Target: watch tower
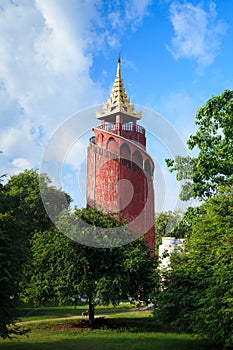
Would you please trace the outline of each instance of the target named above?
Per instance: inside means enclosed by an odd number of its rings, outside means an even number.
[[[146,151],[146,139],[145,130],[142,126],[138,125],[138,121],[142,118],[142,114],[135,112],[134,105],[130,101],[125,90],[121,74],[120,58],[119,57],[116,75],[112,91],[107,103],[103,107],[103,112],[97,112],[96,116],[100,123],[99,127],[93,127],[94,136],[90,138],[88,150],[87,175],[87,206],[95,208],[101,208],[107,211],[120,212],[129,222],[128,227],[138,236],[145,234],[145,239],[148,246],[154,251],[154,194],[153,183],[154,163],[152,159]]]

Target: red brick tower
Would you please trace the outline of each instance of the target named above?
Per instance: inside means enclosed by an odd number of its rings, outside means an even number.
[[[147,244],[154,251],[154,199],[153,180],[154,164],[152,159],[146,151],[146,144],[145,129],[136,122],[142,118],[141,113],[135,113],[134,108],[127,96],[121,75],[120,64],[120,57],[118,63],[117,72],[114,84],[108,103],[103,106],[103,113],[97,112],[96,116],[101,122],[100,126],[93,128],[95,136],[91,137],[88,149],[87,188],[87,205],[96,208],[101,208],[108,211],[117,212],[121,212],[130,222],[128,226],[138,237],[144,233]]]

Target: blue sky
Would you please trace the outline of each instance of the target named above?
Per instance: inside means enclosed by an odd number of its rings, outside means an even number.
[[[156,186],[157,210],[177,209],[181,205],[178,199],[179,189],[173,174],[168,173],[163,159],[181,150],[177,145],[178,139],[183,141],[184,148],[189,135],[195,132],[194,118],[198,108],[205,104],[208,99],[221,93],[226,89],[233,89],[233,49],[233,2],[225,0],[208,1],[130,0],[115,1],[93,0],[0,0],[0,148],[3,152],[0,158],[1,173],[15,174],[27,168],[41,168],[48,144],[53,135],[57,135],[56,153],[64,155],[62,159],[52,154],[53,163],[57,162],[59,166],[48,168],[49,175],[71,195],[79,206],[85,205],[85,165],[86,149],[92,126],[98,125],[95,116],[96,106],[87,115],[80,112],[90,107],[104,103],[108,98],[116,72],[117,59],[120,51],[122,64],[122,74],[127,92],[132,102],[153,111],[152,115],[146,113],[141,123],[148,131],[148,148],[157,165]],[[76,114],[79,126],[74,130],[67,128],[67,119]],[[167,136],[160,134],[159,119],[166,124]],[[59,181],[55,179],[54,169],[59,169]],[[67,143],[67,138],[73,141]]]

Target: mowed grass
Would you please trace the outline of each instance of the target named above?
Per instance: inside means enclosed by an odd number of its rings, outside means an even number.
[[[70,319],[59,321],[55,321],[48,318],[68,317],[73,316],[73,307],[54,308],[52,307],[42,308],[37,316],[40,323],[35,323],[33,319],[31,324],[24,325],[30,328],[31,332],[26,336],[22,336],[12,341],[8,340],[0,340],[0,350],[72,350],[76,349],[85,350],[147,350],[218,350],[218,347],[202,339],[200,339],[188,334],[180,334],[159,328],[150,313],[141,311],[134,312],[131,305],[123,304],[116,308],[111,307],[96,307],[96,314],[103,315],[107,315],[101,329],[91,329],[87,327],[79,327],[79,321],[84,319],[79,316],[76,320]],[[76,309],[76,312],[86,309],[85,304]],[[29,316],[23,318],[30,323]],[[130,309],[132,313],[129,314]],[[49,321],[42,321],[46,319]]]
[[[18,312],[18,316],[21,321],[25,322],[33,320],[38,320],[59,318],[73,317],[78,316],[76,317],[81,317],[83,311],[88,310],[88,305],[83,304],[74,307],[69,305],[67,306],[46,306],[35,308],[31,306],[23,306],[19,308]],[[118,306],[114,307],[111,305],[104,307],[96,305],[95,310],[95,315],[105,315],[117,313],[123,313],[133,311],[135,309],[133,305],[129,303],[120,303]]]
[[[202,340],[197,339],[185,334],[162,333],[140,332],[136,333],[125,330],[118,331],[110,330],[102,330],[94,331],[87,330],[83,331],[65,330],[55,331],[42,329],[32,330],[32,331],[28,338],[22,337],[16,341],[0,341],[0,350],[46,350],[50,349],[63,350],[72,350],[76,349],[85,350],[132,350],[202,350],[209,349],[216,350],[217,348]]]

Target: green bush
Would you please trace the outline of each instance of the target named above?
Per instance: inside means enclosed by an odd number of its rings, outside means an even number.
[[[231,189],[209,200],[196,210],[196,214],[189,218],[189,231],[191,225],[191,232],[190,237],[186,239],[183,252],[179,254],[174,254],[171,258],[171,263],[169,269],[161,273],[161,290],[158,296],[158,307],[156,311],[156,316],[162,323],[171,325],[183,331],[190,331],[205,336],[226,347],[233,347],[233,334],[232,330],[233,318],[233,250],[232,246],[233,242],[233,193]]]

